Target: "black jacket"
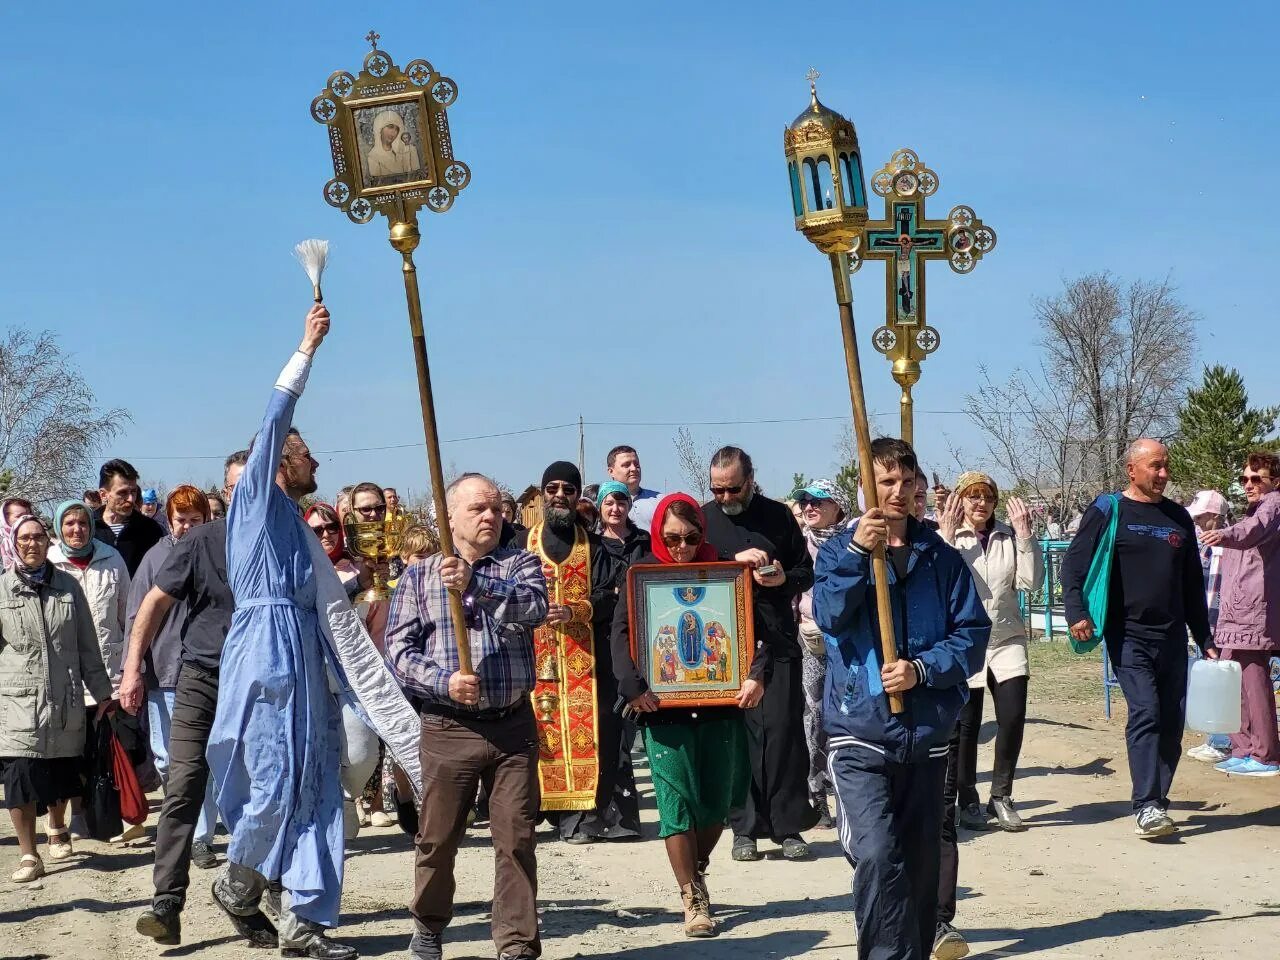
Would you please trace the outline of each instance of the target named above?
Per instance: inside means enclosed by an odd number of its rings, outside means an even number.
[[[639,561],[639,558],[650,552],[650,533],[639,528],[628,519],[628,534],[622,541],[612,537],[601,535],[601,540],[606,550],[627,565]]]
[[[95,538],[117,549],[122,556],[131,577],[135,574],[145,555],[153,546],[167,535],[161,524],[146,516],[136,509],[130,514],[119,534],[115,534],[104,520],[104,511],[100,509],[95,514]]]

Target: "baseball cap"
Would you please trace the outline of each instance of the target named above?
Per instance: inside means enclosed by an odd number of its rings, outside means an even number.
[[[789,499],[799,501],[804,495],[816,500],[830,500],[836,503],[847,516],[850,512],[846,498],[830,479],[817,479],[812,481],[806,486],[793,490]]]
[[[1195,496],[1188,507],[1188,512],[1193,519],[1199,516],[1207,514],[1214,514],[1222,516],[1228,515],[1228,505],[1224,496],[1216,491],[1210,490],[1201,490]]]

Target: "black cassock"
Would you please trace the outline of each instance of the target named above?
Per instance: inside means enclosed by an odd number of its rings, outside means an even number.
[[[813,563],[798,524],[786,505],[757,494],[741,514],[730,517],[714,502],[703,505],[707,523],[706,538],[722,560],[733,560],[735,555],[749,548],[761,549],[782,568],[787,580],[780,586],[767,588],[753,582],[755,640],[757,645],[767,644],[772,654],[772,671],[765,679],[765,694],[758,706],[743,712],[753,779],[745,806],[730,813],[730,823],[735,836],[778,841],[815,827],[820,815],[809,800],[807,781],[809,758],[803,724],[804,702],[800,645],[792,601],[814,583]]]

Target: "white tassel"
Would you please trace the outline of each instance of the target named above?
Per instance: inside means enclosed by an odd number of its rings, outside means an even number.
[[[328,240],[309,239],[296,244],[294,251],[295,255],[313,285],[314,302],[322,303],[321,278],[327,264],[329,245]]]

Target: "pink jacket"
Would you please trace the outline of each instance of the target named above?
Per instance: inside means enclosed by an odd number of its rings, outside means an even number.
[[[1214,642],[1219,648],[1264,651],[1280,650],[1280,491],[1269,493],[1246,512],[1245,518],[1225,530],[1221,544],[1223,549],[1220,565],[1221,584]]]

